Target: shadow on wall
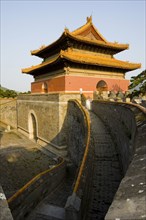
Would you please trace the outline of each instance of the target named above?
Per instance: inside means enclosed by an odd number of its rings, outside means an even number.
[[[67,146],[67,158],[72,162],[74,166],[78,167],[79,166],[82,159],[85,148],[87,135],[87,131],[86,126],[84,120],[84,116],[82,112],[75,102],[69,101],[68,100],[68,104],[67,111],[63,125],[61,130],[55,138],[51,141],[52,143],[56,142],[56,138],[58,140],[60,140],[60,145],[64,145]]]
[[[145,206],[145,191],[146,171],[145,173],[146,165],[145,161],[146,143],[146,109],[142,108],[138,105],[127,105],[123,103],[123,106],[127,107],[132,110],[133,113],[135,117],[136,127],[136,131],[134,140],[133,145],[133,150],[132,160],[128,167],[127,171],[124,177],[114,198],[114,200],[108,211],[108,212],[105,218],[107,220],[116,219],[118,215],[119,220],[120,219],[144,219],[146,211]]]
[[[19,145],[11,144],[6,147],[6,148],[1,150],[1,161],[4,166],[1,166],[0,169],[1,174],[0,179],[7,198],[9,198],[13,195],[26,184],[34,177],[41,172],[49,168],[49,163],[48,156],[46,156],[36,149],[28,148],[24,147],[25,143],[20,135],[19,140],[20,138]],[[67,111],[63,125],[61,131],[52,139],[52,143],[57,143],[59,142],[60,146],[67,145],[68,149],[68,156],[75,170],[79,167],[83,156],[85,145],[86,133],[86,129],[84,123],[84,117],[79,109],[74,102],[68,102]],[[20,211],[21,201],[22,205],[28,205],[27,196],[27,189],[20,195],[16,196],[12,202],[10,202],[10,206],[14,212],[14,216],[16,211]],[[37,118],[33,111],[29,113],[30,120],[29,129],[32,140],[36,142],[38,135],[38,126]],[[55,184],[59,184],[61,179],[65,177],[65,168],[62,168],[57,169],[59,173],[53,174],[56,179],[53,183],[54,184],[50,183],[51,187]],[[23,210],[20,214],[24,215]],[[77,174],[73,174],[74,178]],[[51,166],[54,161],[51,161]],[[43,177],[44,182],[46,177]],[[42,117],[44,117],[43,112],[42,113]],[[20,200],[23,198],[24,202]],[[38,179],[38,185],[40,183]],[[31,188],[33,190],[33,184]],[[36,201],[38,199],[36,196]],[[8,133],[11,135],[11,132]],[[45,190],[45,187],[42,188]]]
[[[92,109],[94,113],[98,115],[110,131],[114,143],[115,143],[116,147],[119,157],[119,161],[121,162],[121,166],[123,170],[124,175],[126,171],[133,157],[133,156],[135,149],[134,143],[135,139],[136,126],[135,119],[133,112],[128,108],[126,106],[122,106],[122,104],[115,103],[111,102],[108,103],[103,101],[104,102],[93,101],[92,105]]]
[[[65,164],[63,164],[55,170],[54,170],[52,174],[46,174],[46,176],[38,177],[37,182],[28,186],[28,181],[44,170],[48,169],[49,165],[48,157],[36,149],[24,148],[23,145],[19,146],[14,146],[10,145],[6,149],[2,150],[2,164],[5,164],[4,168],[1,167],[2,179],[0,179],[5,192],[8,198],[13,195],[15,195],[9,199],[9,204],[11,208],[13,214],[15,217],[18,213],[18,220],[24,215],[30,212],[30,205],[36,206],[42,197],[47,195],[43,193],[51,193],[47,191],[51,189],[55,189],[51,187],[57,187],[65,176],[66,171]],[[85,141],[86,135],[84,125],[84,118],[78,107],[73,102],[69,102],[65,119],[61,130],[59,134],[54,138],[62,140],[61,144],[68,144],[69,151],[68,156],[71,160],[73,169],[75,172],[72,177],[76,177],[76,170],[79,166],[83,155],[85,145]],[[37,126],[33,122],[34,117],[30,116],[32,117],[31,125],[34,129]],[[50,185],[49,189],[43,186],[47,180]],[[31,197],[35,198],[35,204],[27,199]],[[18,196],[13,194],[17,191],[21,191]],[[26,184],[25,191],[20,189]],[[72,182],[70,185],[71,188],[73,183],[74,178],[72,178]],[[42,196],[37,197],[42,190]],[[31,137],[35,140],[36,136]],[[28,197],[28,192],[32,192],[30,194]],[[23,209],[26,205],[25,212]],[[56,140],[53,139],[52,142]]]

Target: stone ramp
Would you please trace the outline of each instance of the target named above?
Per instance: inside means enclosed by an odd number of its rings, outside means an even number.
[[[87,213],[84,217],[85,220],[103,220],[113,200],[113,198],[117,190],[122,178],[122,173],[120,169],[120,166],[117,153],[109,131],[105,125],[97,115],[90,111],[91,127],[91,137],[90,144],[94,151],[94,160],[92,161],[94,169],[93,170],[93,177],[90,190],[89,204],[87,208],[86,207]],[[64,219],[65,215],[65,211],[64,209],[67,199],[72,193],[72,187],[74,174],[70,176],[67,176],[65,180],[59,185],[55,191],[54,191],[43,200],[38,205],[33,211],[25,220],[44,220],[42,219],[55,220]]]
[[[91,143],[92,147],[94,150],[94,155],[93,168],[94,166],[92,184],[90,197],[89,200],[89,205],[86,217],[85,219],[88,220],[103,220],[106,213],[110,205],[117,190],[122,177],[122,173],[121,172],[117,154],[115,147],[111,138],[111,136],[108,130],[101,120],[99,119],[97,115],[90,111],[91,125]]]
[[[60,207],[47,204],[42,204],[41,209],[37,212],[36,210],[36,214],[34,218],[32,219],[37,220],[61,220],[65,219],[65,209]]]
[[[32,212],[27,218],[24,219],[28,220],[50,220],[60,220],[65,218],[65,209],[64,209],[67,199],[72,193],[72,188],[74,177],[74,173],[67,173],[66,177],[63,182],[61,182],[57,188],[50,194],[43,199]]]

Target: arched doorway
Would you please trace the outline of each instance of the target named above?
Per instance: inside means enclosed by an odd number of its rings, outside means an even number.
[[[107,84],[104,80],[100,80],[97,84],[96,87],[97,91],[101,92],[104,91],[108,91],[108,88]]]
[[[28,122],[29,134],[29,139],[31,139],[37,141],[38,134],[38,130],[37,119],[35,113],[31,111],[29,114]]]
[[[47,93],[48,91],[48,86],[46,82],[45,81],[42,85],[42,93]]]

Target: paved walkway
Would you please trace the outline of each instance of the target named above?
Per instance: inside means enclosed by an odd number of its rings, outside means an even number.
[[[46,155],[38,149],[37,145],[26,138],[26,137],[19,133],[14,130],[12,130],[8,132],[6,132],[4,127],[1,123],[0,126],[0,182],[7,198],[11,197],[12,195],[22,187],[30,180],[38,174],[43,171],[49,168],[51,164],[52,165],[53,165],[57,162],[50,156]]]
[[[85,219],[88,220],[103,220],[106,213],[111,203],[120,183],[122,176],[118,159],[117,153],[109,132],[106,127],[103,123],[99,118],[99,117],[90,111],[91,125],[91,144],[94,150],[94,158],[93,165],[94,169],[93,172],[93,176],[89,202],[88,213]]]

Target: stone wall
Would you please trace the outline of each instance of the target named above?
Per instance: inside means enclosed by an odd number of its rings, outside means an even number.
[[[0,99],[0,121],[8,125],[9,125],[14,128],[17,128],[17,100],[15,99]]]
[[[32,210],[43,198],[54,190],[65,177],[66,171],[66,164],[62,158],[58,165],[49,170],[47,170],[39,174],[30,181],[8,200],[8,203],[11,210],[13,216],[15,220],[20,220],[25,219],[25,218]]]
[[[35,117],[36,121],[36,131],[37,141],[40,145],[44,145],[44,146],[51,142],[53,144],[59,146],[57,147],[62,146],[66,144],[66,129],[63,128],[66,115],[67,111],[67,103],[69,99],[74,98],[80,98],[80,94],[66,94],[62,93],[58,94],[54,94],[22,95],[18,98],[18,126],[19,130],[25,134],[29,137],[30,137],[30,129],[31,125],[30,118],[32,113]]]
[[[90,121],[88,111],[87,111],[75,100],[71,100],[73,101],[69,101],[68,112],[68,121],[70,125],[68,136],[68,149],[70,156],[71,161],[77,166],[79,167],[77,170],[77,174],[75,178],[75,182],[73,191],[72,195],[68,198],[65,208],[66,212],[66,217],[65,219],[75,220],[76,219],[82,219],[80,215],[80,214],[85,212],[87,207],[90,190],[92,179],[93,163],[92,163],[94,155],[92,146],[88,146],[90,145]]]
[[[111,134],[113,142],[114,142],[119,158],[120,163],[121,161],[121,169],[123,170],[123,174],[125,174],[129,165],[129,164],[132,160],[135,149],[134,143],[135,137],[136,127],[135,118],[133,113],[130,109],[125,106],[120,106],[122,105],[112,102],[103,102],[93,101],[92,104],[92,111],[102,120],[109,130]]]
[[[9,209],[7,201],[5,195],[1,186],[0,184],[0,219],[3,220],[13,220],[13,219],[10,209]]]
[[[38,95],[34,96],[30,95],[23,96],[25,95],[18,97],[18,128],[25,132],[26,132],[29,138],[29,132],[30,134],[29,127],[30,120],[29,118],[31,113],[35,116],[36,120],[36,126],[37,138],[41,138],[45,141],[52,141],[55,137],[58,132],[59,126],[59,102],[58,104],[59,97],[51,96],[48,97],[44,95]],[[56,143],[57,145],[57,140]]]
[[[90,128],[86,127],[90,125],[89,119],[88,117],[85,117],[87,113],[83,108],[74,101],[70,101],[68,106],[67,117],[68,125],[71,125],[68,130],[68,149],[71,159],[77,167],[80,163],[80,168],[77,177],[74,190],[72,196],[68,200],[66,206],[66,210],[67,216],[72,214],[72,209],[74,209],[75,218],[73,217],[72,219],[83,218],[81,217],[79,218],[79,212],[82,215],[86,213],[90,196],[93,178],[94,163],[94,159],[93,140],[97,138],[94,135],[94,124],[97,121],[91,123],[92,132],[91,137],[88,131],[88,129],[90,133]],[[121,169],[124,175],[133,157],[134,148],[133,144],[135,136],[136,128],[135,118],[133,112],[129,108],[123,107],[117,104],[103,103],[101,102],[99,103],[95,101],[92,105],[92,111],[103,121],[112,137],[119,159],[121,163]],[[87,138],[89,135],[89,142],[87,145]],[[79,204],[76,204],[76,199]],[[69,203],[72,202],[72,205]]]
[[[139,107],[141,106],[131,105],[125,105],[134,113],[137,129],[136,129],[134,146],[135,148],[133,158],[123,179],[115,196],[112,204],[109,209],[105,218],[105,220],[117,219],[128,220],[126,219],[135,220],[141,220],[146,219],[145,205],[146,181],[146,126],[146,109],[142,108]]]
[[[66,124],[67,136],[68,157],[69,157],[73,164],[78,167],[80,164],[82,160],[83,154],[86,146],[87,132],[87,124],[85,120],[85,117],[82,110],[81,110],[80,106],[77,101],[69,101],[68,103],[67,114],[66,116],[67,120]]]
[[[111,135],[117,147],[116,147],[119,157],[123,171],[124,176],[117,191],[113,201],[107,213],[105,218],[106,220],[117,219],[127,220],[128,219],[133,220],[138,219],[136,220],[145,219],[146,215],[145,214],[145,168],[146,136],[146,110],[143,108],[137,105],[123,103],[105,102],[101,102],[93,101],[92,109],[103,121],[111,132]]]

